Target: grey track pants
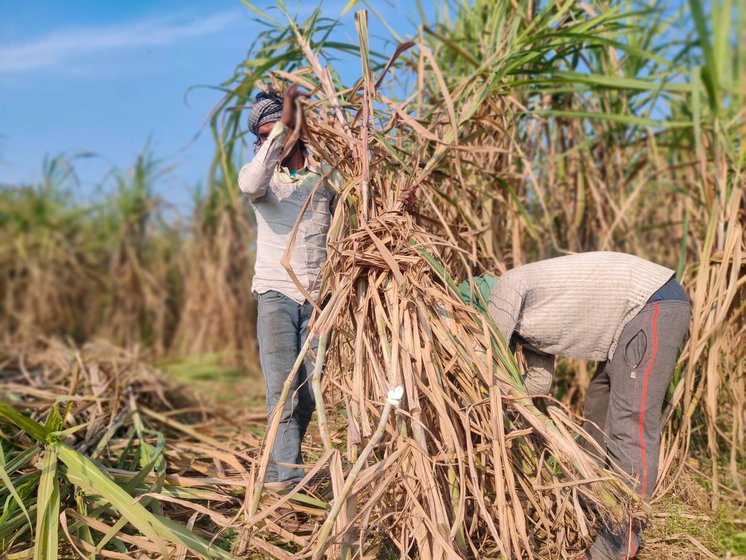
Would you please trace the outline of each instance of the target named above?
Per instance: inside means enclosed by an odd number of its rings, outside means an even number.
[[[688,328],[690,317],[690,305],[688,301],[664,300],[647,304],[623,329],[614,356],[610,361],[601,363],[589,386],[585,400],[585,429],[607,453],[614,463],[633,478],[635,491],[644,496],[649,496],[655,488],[657,478],[660,442],[660,416],[667,388],[676,363],[677,354]],[[592,560],[617,560],[635,557],[640,541],[640,527],[636,521],[624,525],[602,527],[586,557]]]
[[[611,361],[601,363],[587,391],[585,401],[585,415],[588,420],[583,427],[607,452],[616,465],[635,479],[634,488],[640,495],[649,496],[655,488],[658,469],[660,438],[660,418],[667,387],[675,366],[677,354],[688,328],[690,317],[690,303],[678,300],[665,300],[647,304],[624,328]]]

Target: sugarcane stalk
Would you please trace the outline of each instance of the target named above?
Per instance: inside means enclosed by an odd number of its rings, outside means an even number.
[[[398,407],[404,394],[404,388],[400,386],[395,386],[388,391],[387,399],[377,429],[351,470],[346,480],[340,496],[336,499],[331,511],[324,523],[319,533],[316,549],[313,555],[313,560],[319,560],[323,557],[332,529],[349,493],[356,481],[369,456],[384,434],[392,408]]]
[[[317,356],[312,380],[312,384],[320,434],[325,450],[328,451],[333,447],[329,433],[326,413],[321,386],[321,377],[329,336],[327,331],[320,338],[317,352]]]
[[[363,344],[364,324],[363,319],[366,305],[365,290],[367,286],[367,279],[362,277],[357,280],[358,288],[357,296],[358,310],[358,320],[356,325],[355,348],[355,354],[353,367],[352,396],[350,404],[351,417],[349,419],[349,434],[352,435],[352,426],[356,427],[357,439],[353,442],[348,439],[348,460],[353,461],[358,460],[360,449],[361,419],[365,416],[367,426],[367,416],[363,412],[363,364],[364,348]],[[351,547],[345,538],[341,548],[341,560],[348,560],[352,554]],[[357,509],[355,501],[351,499],[347,501],[347,514],[354,517]]]
[[[365,321],[364,316],[367,308],[364,293],[367,286],[367,282],[363,277],[357,281],[358,285],[358,314],[356,326],[355,347],[352,382],[352,393],[350,405],[351,412],[350,427],[355,423],[358,435],[356,441],[351,441],[349,451],[349,457],[350,461],[355,461],[359,455],[360,447],[360,434],[363,433],[363,401],[364,397],[363,392],[363,374],[364,342],[363,338]]]
[[[355,19],[360,45],[362,69],[364,82],[363,95],[363,112],[361,124],[361,142],[360,151],[362,171],[361,189],[362,193],[361,222],[365,223],[369,220],[370,198],[370,177],[369,154],[369,131],[370,109],[371,77],[370,73],[367,35],[367,10],[360,10],[355,14]]]

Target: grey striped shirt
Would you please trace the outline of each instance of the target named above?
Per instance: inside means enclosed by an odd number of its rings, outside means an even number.
[[[545,354],[600,361],[611,359],[624,326],[639,312],[653,294],[674,275],[674,271],[632,255],[610,252],[591,252],[560,257],[518,267],[503,274],[492,289],[488,303],[488,310],[507,341],[515,332],[534,349]]]

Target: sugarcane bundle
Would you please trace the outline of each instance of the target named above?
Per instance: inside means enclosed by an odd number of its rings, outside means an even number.
[[[295,37],[307,60],[308,68],[282,77],[318,92],[316,100],[296,128],[317,155],[340,172],[345,180],[330,235],[324,287],[311,335],[320,339],[313,382],[323,454],[310,470],[314,473],[328,471],[331,481],[331,512],[320,527],[312,530],[298,556],[312,553],[316,559],[331,551],[331,556],[367,555],[382,538],[392,541],[402,555],[432,558],[472,556],[522,558],[540,551],[562,557],[585,546],[594,521],[622,518],[640,509],[621,478],[597,465],[575,442],[579,432],[565,410],[553,403],[543,413],[526,393],[518,364],[488,315],[459,298],[454,275],[472,269],[476,259],[459,243],[469,232],[453,216],[431,215],[427,230],[403,210],[395,197],[404,190],[420,188],[436,193],[444,182],[457,182],[459,173],[448,174],[464,152],[457,139],[474,122],[487,119],[495,105],[478,99],[479,88],[462,122],[449,118],[446,108],[432,120],[426,136],[417,136],[423,126],[379,93],[367,63],[365,11],[357,13],[363,75],[356,92],[339,92],[298,28]],[[282,400],[271,420],[257,476],[262,481],[279,423]],[[263,485],[258,481],[247,525],[264,530]],[[331,427],[342,425],[346,438],[333,438]],[[295,363],[298,367],[311,346],[308,342]],[[388,398],[401,387],[403,400]],[[413,44],[398,48],[392,61]],[[283,261],[292,278],[286,255]]]
[[[335,246],[331,263],[339,283],[330,289],[338,295],[330,318],[337,350],[327,355],[325,371],[336,397],[316,405],[338,407],[344,402],[348,429],[348,452],[350,460],[361,455],[361,446],[369,441],[388,388],[403,385],[405,395],[394,421],[390,421],[384,443],[376,448],[376,459],[368,462],[364,484],[357,484],[358,495],[348,496],[349,508],[368,523],[352,522],[352,526],[364,533],[371,527],[382,530],[372,511],[392,519],[385,532],[391,535],[400,550],[436,558],[458,555],[524,557],[541,548],[560,555],[578,546],[591,528],[585,513],[591,503],[602,516],[619,516],[632,505],[620,481],[590,460],[573,439],[574,424],[559,407],[550,406],[546,415],[535,406],[522,384],[519,368],[487,315],[462,302],[450,277],[435,258],[444,241],[428,234],[399,212],[386,212]],[[353,518],[350,512],[339,526],[340,532]]]

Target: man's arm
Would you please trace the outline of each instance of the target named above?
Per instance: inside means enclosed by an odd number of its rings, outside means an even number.
[[[503,336],[508,345],[520,319],[520,315],[523,301],[523,294],[519,286],[515,286],[508,279],[507,281],[502,278],[496,278],[494,284],[491,289],[487,303],[487,310]]]
[[[497,278],[491,289],[488,304],[488,310],[505,340],[509,344],[519,322],[525,294],[522,287],[509,279]],[[540,395],[549,394],[554,370],[554,356],[534,351],[529,347],[523,344],[523,351],[527,366],[523,379],[529,394],[534,395]]]
[[[525,374],[523,376],[523,380],[530,395],[545,395],[549,394],[551,387],[555,364],[555,356],[537,352],[523,345],[523,351],[527,366]]]
[[[283,111],[280,119],[273,128],[268,138],[261,147],[252,161],[241,169],[239,176],[239,188],[253,200],[265,196],[270,180],[283,151],[285,142],[289,132],[296,126],[297,117],[302,117],[302,108],[299,114],[295,102],[300,98],[308,98],[310,94],[299,91],[297,85],[293,84],[285,93],[283,101]]]
[[[284,142],[290,130],[279,120],[274,126],[268,138],[262,145],[251,162],[243,166],[239,173],[239,189],[248,195],[251,200],[255,200],[265,195],[271,179],[284,147]]]

